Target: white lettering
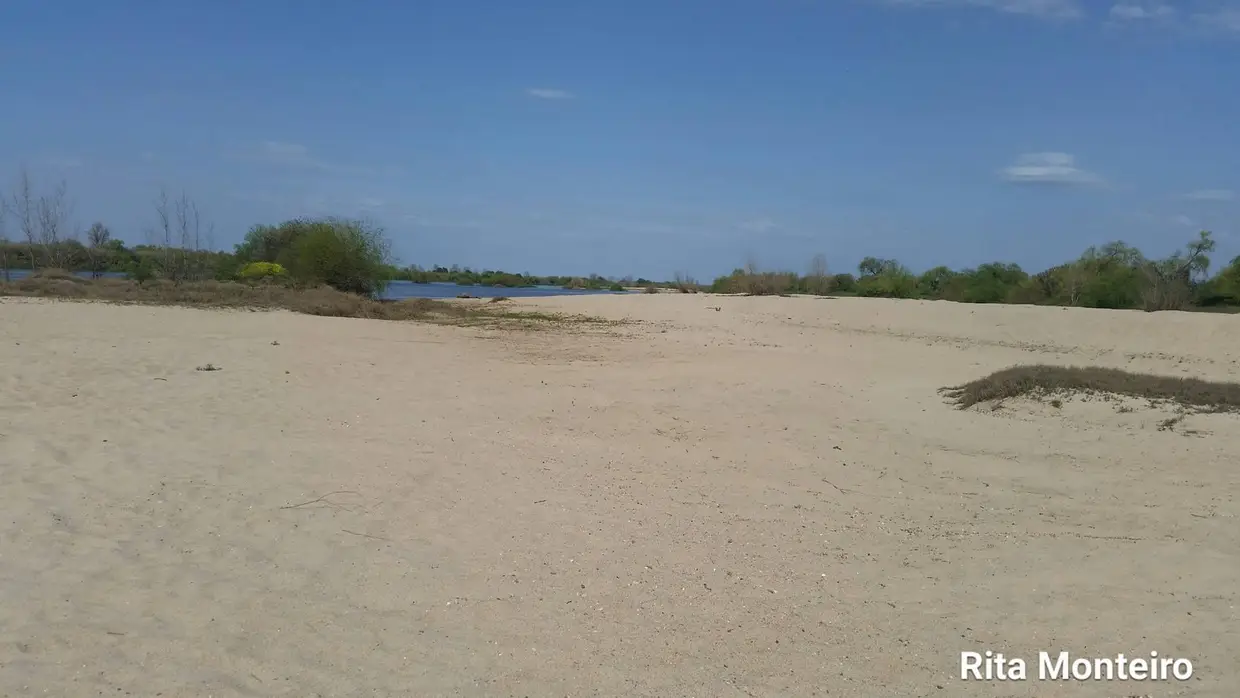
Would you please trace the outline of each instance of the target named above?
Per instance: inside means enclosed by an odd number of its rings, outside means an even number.
[[[1161,657],[1157,651],[1149,652],[1149,658],[1128,656],[1122,653],[1109,657],[1072,657],[1068,651],[1053,652],[1038,652],[1038,680],[1109,681],[1189,681],[1195,670],[1192,661],[1185,658]],[[1019,658],[1007,658],[1002,652],[961,652],[961,678],[992,681],[1022,681],[1027,679],[1026,661]]]
[[[1062,651],[1058,654],[1056,663],[1051,664],[1049,652],[1039,652],[1039,678],[1042,680],[1067,680],[1069,677],[1068,671],[1069,661],[1069,655],[1067,651]]]
[[[1027,671],[1025,661],[1019,658],[1008,659],[1004,654],[987,650],[983,653],[971,652],[961,652],[960,674],[961,680],[981,680],[994,681],[1025,680]]]
[[[982,680],[980,670],[982,663],[982,655],[976,652],[961,652],[961,673],[960,677],[963,681],[971,679]]]

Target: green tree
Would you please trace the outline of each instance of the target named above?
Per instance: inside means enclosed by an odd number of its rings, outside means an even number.
[[[356,293],[372,297],[382,293],[388,282],[387,268],[391,262],[390,244],[380,228],[363,221],[334,218],[328,218],[309,222],[295,222],[297,229],[288,265],[281,262],[295,279],[307,283],[325,284],[342,291]]]

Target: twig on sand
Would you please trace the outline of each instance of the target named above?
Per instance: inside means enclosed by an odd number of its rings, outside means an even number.
[[[346,529],[340,529],[344,532],[353,535],[378,540],[391,542],[391,539],[385,537],[377,536],[369,534],[357,532]]]
[[[843,494],[851,494],[853,490],[848,490],[840,487],[829,481],[824,478],[821,481],[829,485],[830,485],[838,491]]]
[[[281,510],[298,508],[318,503],[322,503],[331,506],[336,506],[326,498],[339,494],[352,494],[356,495],[360,493],[353,491],[333,491],[313,500],[308,501],[293,505],[290,505],[279,507]]]

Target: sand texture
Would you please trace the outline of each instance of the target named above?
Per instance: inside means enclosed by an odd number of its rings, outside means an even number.
[[[1176,429],[1159,430],[1157,411],[1122,411],[1106,401],[1070,400],[1058,409],[1030,400],[957,411],[936,391],[1018,363],[1087,364],[1240,381],[1240,316],[1123,312],[885,300],[636,295],[527,300],[514,306],[641,321],[634,324],[529,332],[303,316],[5,299],[0,311],[0,696],[791,696],[1092,697],[1240,695],[1240,503],[1240,418],[1220,414],[1191,416]],[[986,648],[1025,658],[1060,648],[1085,657],[1159,653],[1192,659],[1195,677],[1187,683],[961,682],[958,653]]]

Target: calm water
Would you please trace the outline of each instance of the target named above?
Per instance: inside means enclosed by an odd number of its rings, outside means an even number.
[[[619,294],[628,292],[567,290],[559,287],[547,286],[509,288],[501,288],[481,286],[460,286],[450,283],[415,284],[407,281],[395,281],[389,285],[383,297],[391,299],[422,298],[453,298],[460,294],[465,293],[476,297],[487,298],[499,296],[514,297],[533,297],[575,295]]]
[[[416,284],[406,281],[393,281],[389,285],[382,298],[396,300],[415,298],[454,298],[463,293],[482,298],[501,296],[514,297],[533,297],[575,295],[620,294],[625,292],[566,290],[559,287],[547,286],[512,288],[500,288],[481,286],[461,286],[451,283]],[[10,270],[10,279],[17,280],[27,277],[32,273],[28,270]],[[123,273],[105,273],[104,277],[117,278],[125,278]],[[90,272],[77,272],[76,275],[85,278],[91,278]]]

